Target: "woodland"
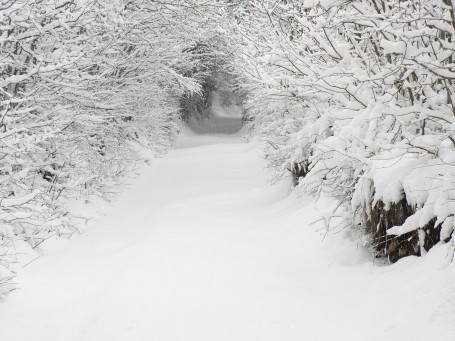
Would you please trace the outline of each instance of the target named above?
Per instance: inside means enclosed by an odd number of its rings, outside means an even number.
[[[260,140],[272,180],[277,182],[292,176],[295,192],[304,197],[329,198],[336,203],[332,212],[322,217],[327,235],[346,228],[368,239],[368,248],[377,257],[393,263],[406,256],[424,256],[434,245],[449,244],[453,259],[455,211],[455,0],[162,0],[0,0],[0,297],[5,298],[16,286],[18,241],[37,249],[53,236],[68,238],[78,233],[87,220],[70,211],[73,201],[113,200],[118,193],[120,184],[148,160],[144,155],[162,156],[174,146],[182,120],[204,120],[215,89],[231,93],[245,109],[243,121],[250,140]]]

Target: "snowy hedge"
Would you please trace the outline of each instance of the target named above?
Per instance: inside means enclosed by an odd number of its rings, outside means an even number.
[[[136,168],[142,158],[138,150],[146,148],[156,154],[164,152],[172,144],[177,132],[176,119],[179,113],[179,100],[185,93],[199,91],[198,77],[188,77],[188,72],[199,63],[199,56],[186,52],[208,35],[200,30],[200,24],[209,27],[213,23],[209,19],[203,23],[191,19],[210,6],[203,1],[89,0],[64,1],[60,0],[31,1],[25,0],[5,0],[0,3],[0,73],[0,263],[0,298],[14,287],[11,283],[15,270],[15,241],[24,240],[34,248],[53,235],[70,236],[77,230],[78,220],[68,209],[68,202],[83,197],[85,201],[95,196],[111,199],[122,179]]]
[[[453,0],[394,1],[390,0],[351,0],[252,1],[238,4],[234,13],[239,34],[243,37],[243,49],[236,54],[244,72],[244,88],[249,92],[248,111],[254,122],[254,131],[267,143],[266,155],[278,178],[286,176],[290,170],[298,179],[298,189],[313,195],[326,193],[339,201],[340,207],[333,215],[342,216],[346,225],[364,228],[372,237],[372,244],[378,252],[393,261],[407,255],[421,255],[438,242],[452,242],[455,208],[455,92],[454,35],[455,17]]]

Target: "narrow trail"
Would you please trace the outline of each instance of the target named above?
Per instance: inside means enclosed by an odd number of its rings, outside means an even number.
[[[453,340],[455,336],[455,292],[440,292],[441,283],[454,283],[454,264],[444,263],[446,248],[437,248],[424,259],[410,258],[391,266],[374,265],[370,256],[345,232],[322,241],[317,225],[310,225],[324,208],[299,202],[289,191],[289,184],[270,185],[258,145],[245,143],[239,136],[182,136],[177,149],[147,168],[121,196],[107,215],[90,226],[89,233],[70,241],[60,240],[47,248],[44,256],[22,271],[19,280],[21,289],[0,306],[0,341],[146,341],[340,340]]]

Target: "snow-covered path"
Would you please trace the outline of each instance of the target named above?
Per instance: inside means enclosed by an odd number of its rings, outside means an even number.
[[[178,148],[143,171],[105,217],[92,224],[88,234],[69,241],[62,240],[49,244],[44,255],[21,272],[20,279],[21,290],[11,295],[6,303],[0,305],[0,341],[152,341],[333,340],[455,340],[455,265],[449,262],[448,247],[437,248],[423,259],[408,258],[392,266],[374,266],[372,260],[345,232],[322,240],[316,225],[309,225],[319,216],[314,204],[299,202],[289,191],[289,184],[269,185],[258,145],[243,143],[241,137],[182,136]]]

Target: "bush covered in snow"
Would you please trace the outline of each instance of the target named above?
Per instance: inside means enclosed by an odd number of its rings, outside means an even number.
[[[238,1],[233,13],[239,35],[244,38],[237,55],[243,76],[243,88],[250,94],[247,103],[248,113],[254,120],[253,130],[266,142],[266,155],[278,178],[286,176],[290,170],[298,180],[298,189],[313,195],[327,193],[338,200],[340,205],[336,215],[344,217],[345,225],[364,228],[372,237],[372,244],[378,252],[393,261],[407,255],[421,255],[438,242],[453,242],[455,184],[455,54],[455,16],[453,0],[393,1],[366,0],[354,1],[347,0],[293,1]]]
[[[48,0],[41,1],[7,0],[0,3],[1,40],[0,45],[1,100],[0,111],[0,297],[12,289],[11,280],[14,275],[14,240],[25,240],[34,248],[53,235],[69,236],[77,230],[77,220],[68,209],[67,202],[81,197],[98,196],[108,199],[115,193],[118,183],[136,168],[141,159],[138,151],[141,146],[160,154],[171,146],[177,133],[176,119],[179,114],[179,98],[185,94],[200,91],[199,79],[187,75],[199,62],[199,55],[187,52],[204,34],[199,25],[211,26],[211,19],[202,23],[192,19],[202,10],[211,6],[201,1],[174,1],[167,2],[140,0],[84,0],[70,1]]]

